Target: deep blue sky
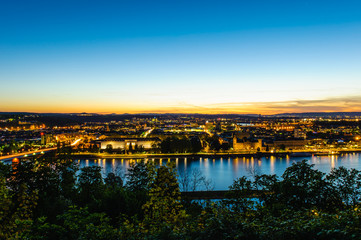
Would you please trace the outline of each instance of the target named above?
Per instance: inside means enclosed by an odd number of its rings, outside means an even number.
[[[100,112],[271,112],[296,111],[339,111],[360,110],[361,78],[361,1],[175,1],[19,1],[2,1],[0,9],[0,80],[2,84],[0,99],[0,111],[70,112],[77,111]]]

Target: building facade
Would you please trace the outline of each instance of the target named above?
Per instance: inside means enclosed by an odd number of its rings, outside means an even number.
[[[101,149],[105,149],[109,148],[123,150],[133,150],[137,148],[142,148],[145,150],[149,150],[151,149],[156,145],[160,143],[160,139],[158,138],[113,138],[111,139],[105,139],[101,141],[100,142],[100,147]]]
[[[233,139],[233,149],[237,151],[238,150],[248,150],[246,151],[255,150],[263,150],[262,141],[262,139],[258,139],[255,141],[250,140],[242,139],[241,140],[236,137],[238,136],[234,136]]]

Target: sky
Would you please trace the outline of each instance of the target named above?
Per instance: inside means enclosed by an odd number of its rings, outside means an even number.
[[[59,1],[14,0],[2,1],[0,9],[0,112],[55,112],[134,113],[212,113],[269,114],[291,112],[318,112],[361,111],[361,0],[291,1],[287,0],[221,1],[170,0],[166,1],[148,0],[89,1],[65,0]]]

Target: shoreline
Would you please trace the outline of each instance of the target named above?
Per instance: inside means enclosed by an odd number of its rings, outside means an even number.
[[[251,158],[251,157],[259,159],[263,157],[300,157],[323,156],[334,156],[351,153],[361,153],[361,149],[357,149],[353,150],[344,150],[322,151],[306,151],[278,152],[274,153],[268,152],[246,153],[237,152],[223,153],[187,153],[149,154],[119,154],[97,153],[72,153],[71,156],[72,159],[82,158],[95,159],[145,159],[162,159],[169,158],[167,159],[184,158],[196,159],[199,158],[235,158],[244,157]],[[32,154],[25,157],[23,152],[22,154],[16,154],[16,156],[3,156],[0,160],[4,162],[10,161],[14,158],[28,158],[33,156]],[[54,151],[54,149],[45,149],[44,153]]]
[[[275,156],[273,157],[300,157],[323,156],[332,156],[344,154],[349,153],[361,153],[361,150],[338,150],[340,151],[328,152],[314,152],[310,151],[306,152],[292,152],[270,153],[263,152],[253,153],[201,153],[165,154],[123,154],[85,153],[73,153],[71,157],[75,158],[79,157],[83,158],[84,157],[94,159],[152,159],[175,158],[202,158],[219,157],[223,158],[236,157],[253,157],[258,158]]]

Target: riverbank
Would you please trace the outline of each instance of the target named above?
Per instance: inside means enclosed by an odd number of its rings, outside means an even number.
[[[356,149],[352,150],[344,150],[314,151],[310,151],[274,152],[276,153],[268,152],[252,152],[244,153],[246,152],[214,153],[185,153],[151,154],[120,154],[98,153],[72,153],[72,157],[75,159],[138,159],[165,159],[186,158],[190,159],[209,158],[251,158],[274,157],[278,158],[297,157],[324,156],[332,156],[350,153],[361,153],[361,149]],[[26,158],[31,157],[36,154],[49,152],[57,149],[55,148],[49,148],[31,152],[21,153],[8,156],[1,156],[0,161],[9,161],[15,158]]]
[[[278,152],[274,153],[268,152],[246,153],[185,153],[163,154],[120,154],[98,153],[73,153],[73,158],[106,159],[161,159],[172,158],[170,159],[179,158],[216,158],[237,158],[244,157],[248,158],[252,157],[256,158],[269,157],[301,157],[333,155],[337,155],[349,153],[361,153],[361,148],[356,150],[340,150],[326,151],[322,151],[286,152]]]

